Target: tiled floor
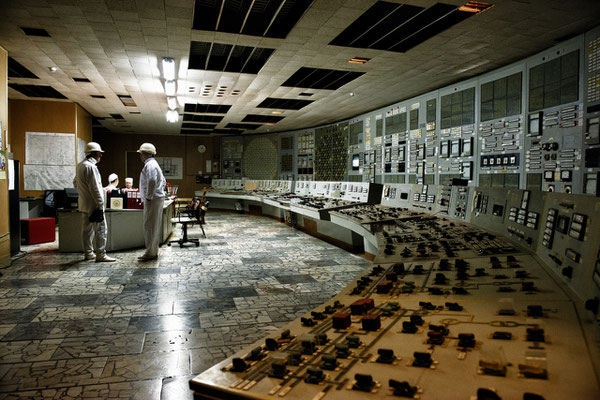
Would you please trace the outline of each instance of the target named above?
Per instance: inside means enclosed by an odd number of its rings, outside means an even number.
[[[162,247],[159,261],[140,263],[136,260],[143,250],[115,252],[109,255],[119,258],[117,263],[99,263],[82,261],[82,255],[57,253],[57,243],[23,247],[27,254],[2,271],[0,279],[0,399],[66,399],[75,398],[192,399],[187,383],[189,378],[310,310],[336,294],[369,264],[366,260],[268,218],[212,211],[207,218],[207,239],[201,239],[200,247]],[[190,234],[198,234],[195,227]]]

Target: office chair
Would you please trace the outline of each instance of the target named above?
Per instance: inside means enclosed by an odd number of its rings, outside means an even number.
[[[194,243],[199,248],[199,238],[188,238],[188,225],[193,224],[199,224],[205,239],[206,235],[203,226],[205,222],[204,217],[209,203],[208,201],[202,202],[200,198],[195,197],[192,201],[185,209],[178,211],[178,216],[170,219],[172,223],[178,223],[182,225],[182,231],[183,235],[181,239],[169,241],[168,245],[171,246],[172,243],[178,243],[181,248],[186,243]]]

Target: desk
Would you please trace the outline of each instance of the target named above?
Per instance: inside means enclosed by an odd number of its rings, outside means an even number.
[[[106,251],[112,251],[134,248],[144,248],[143,210],[128,209],[118,210],[107,209],[105,212],[105,217],[107,224],[107,242]],[[65,210],[58,210],[59,234],[59,252],[83,252],[81,240],[81,213],[77,211]],[[172,200],[166,200],[163,210],[162,219],[162,229],[161,244],[165,242],[173,231],[173,225],[170,221],[174,205]]]

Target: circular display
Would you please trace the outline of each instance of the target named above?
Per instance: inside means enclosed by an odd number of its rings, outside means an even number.
[[[204,153],[206,150],[206,146],[201,144],[201,145],[198,146],[197,149],[199,153]]]

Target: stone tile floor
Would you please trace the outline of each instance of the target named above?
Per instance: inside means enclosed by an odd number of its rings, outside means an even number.
[[[135,399],[192,399],[187,380],[209,367],[307,312],[335,295],[369,265],[368,261],[271,219],[248,215],[213,211],[207,216],[206,237],[199,247],[162,246],[158,261],[139,263],[137,259],[143,249],[109,253],[119,260],[115,263],[98,263],[82,260],[82,254],[58,253],[58,242],[22,247],[26,254],[1,271],[0,284],[0,399],[101,399],[112,398]],[[199,235],[199,228],[191,228],[190,235]]]

